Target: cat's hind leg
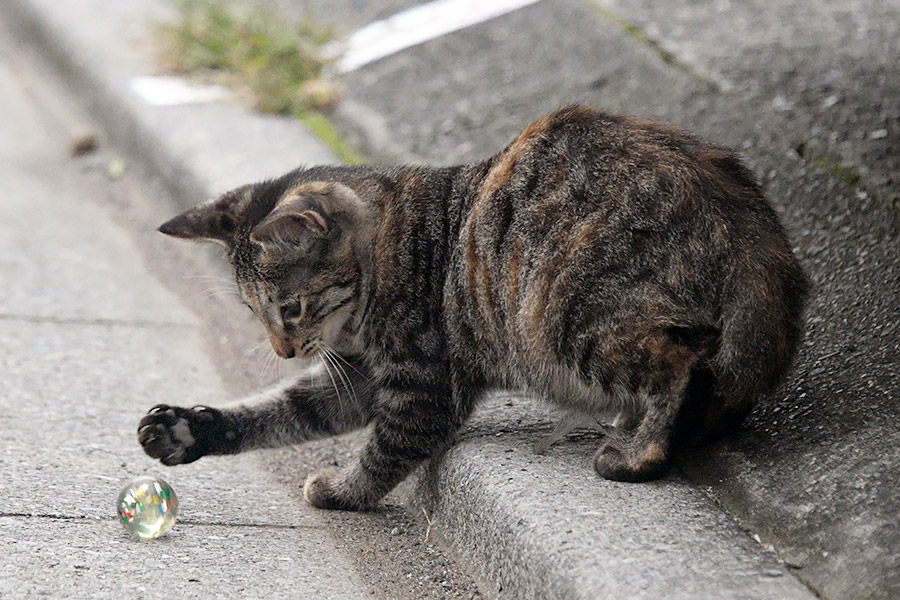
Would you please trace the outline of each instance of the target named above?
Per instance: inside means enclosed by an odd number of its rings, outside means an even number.
[[[187,464],[207,455],[233,454],[253,449],[279,447],[312,439],[334,435],[364,426],[370,419],[373,399],[371,376],[361,361],[347,357],[340,373],[333,373],[323,364],[312,367],[291,383],[221,408],[197,406],[191,408],[163,405],[154,406],[138,423],[138,440],[147,454],[167,465]]]
[[[672,442],[685,401],[685,394],[696,357],[691,351],[676,345],[665,344],[658,353],[651,354],[651,359],[638,367],[643,375],[635,392],[646,410],[634,429],[615,428],[594,456],[595,470],[603,477],[610,480],[638,482],[651,480],[663,476],[670,466]]]

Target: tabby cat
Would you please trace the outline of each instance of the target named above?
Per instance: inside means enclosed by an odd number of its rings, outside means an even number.
[[[718,438],[738,428],[757,399],[774,390],[787,373],[801,338],[801,312],[809,286],[777,218],[754,179],[735,154],[669,125],[570,105],[532,123],[500,153],[482,162],[445,168],[314,167],[298,169],[279,178],[238,188],[163,223],[159,231],[176,237],[221,242],[228,250],[240,295],[266,328],[275,351],[282,359],[320,357],[343,366],[337,382],[324,370],[228,408],[155,406],[139,423],[138,438],[147,454],[171,466],[203,457],[280,446],[368,426],[364,450],[344,470],[322,470],[306,478],[304,497],[317,508],[370,509],[419,463],[448,445],[486,389],[524,389],[571,410],[617,417],[592,461],[598,474],[612,480],[645,481],[665,474],[674,448]]]

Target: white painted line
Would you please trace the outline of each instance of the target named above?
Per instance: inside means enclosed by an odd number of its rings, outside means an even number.
[[[148,104],[154,106],[169,106],[217,101],[229,96],[230,92],[226,88],[215,85],[194,85],[183,79],[177,77],[163,76],[139,76],[131,79],[129,85],[130,90]]]
[[[356,31],[343,41],[330,43],[322,50],[326,57],[336,59],[335,69],[342,73],[351,71],[376,60],[451,32],[471,26],[534,3],[540,0],[436,0],[398,13],[384,20],[372,23]]]

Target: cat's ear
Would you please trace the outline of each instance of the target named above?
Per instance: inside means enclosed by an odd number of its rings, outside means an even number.
[[[288,191],[277,203],[271,213],[251,231],[250,240],[266,245],[272,245],[286,249],[300,247],[308,240],[316,238],[328,238],[339,225],[333,218],[342,211],[346,196],[351,195],[356,198],[355,193],[345,186],[335,183],[312,182],[302,184]]]
[[[358,222],[367,220],[367,207],[353,189],[340,183],[332,182],[306,182],[287,191],[268,216],[251,231],[250,240],[275,249],[296,249],[315,239],[334,239],[341,233],[353,232],[358,237]]]
[[[204,241],[213,241],[231,248],[238,223],[239,215],[249,201],[249,185],[227,193],[219,198],[205,202],[182,213],[160,226],[158,230],[163,233],[174,237]]]
[[[250,237],[251,241],[266,244],[275,244],[288,247],[296,247],[311,236],[326,238],[330,227],[328,222],[322,214],[313,208],[307,208],[300,210],[293,206],[289,205],[275,210],[251,231]]]

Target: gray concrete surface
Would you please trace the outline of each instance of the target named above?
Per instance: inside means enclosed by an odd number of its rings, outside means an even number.
[[[755,43],[766,27],[738,28],[686,4],[661,5],[650,15],[660,23],[658,40],[677,62],[662,62],[657,49],[626,34],[617,18],[629,19],[652,30],[650,18],[605,1],[614,18],[588,2],[546,1],[379,61],[342,78],[347,99],[336,111],[348,134],[374,156],[418,158],[441,164],[479,158],[500,149],[529,120],[564,102],[578,101],[671,120],[741,150],[764,182],[816,284],[807,339],[794,377],[772,401],[755,412],[741,436],[681,462],[695,488],[677,474],[658,484],[622,487],[595,479],[588,460],[597,438],[578,435],[539,458],[527,453],[530,442],[550,429],[551,415],[525,401],[490,403],[477,414],[459,446],[430,468],[414,496],[430,510],[431,531],[468,562],[487,596],[566,597],[595,592],[611,596],[654,597],[664,589],[686,598],[721,585],[722,597],[810,597],[795,577],[826,598],[893,597],[898,592],[898,505],[892,501],[900,466],[897,450],[898,329],[896,291],[900,286],[900,249],[891,152],[869,161],[895,137],[891,98],[880,99],[853,65],[875,64],[889,77],[897,68],[882,58],[890,47],[892,5],[857,3],[855,21],[878,33],[873,42],[823,8],[844,39],[857,39],[850,64],[843,46],[834,55],[817,37],[816,14],[778,2],[779,31],[797,31],[792,42],[806,62],[793,74],[788,59],[777,63],[779,46]],[[128,98],[127,78],[152,69],[151,52],[136,15],[171,15],[161,3],[120,3],[111,11],[94,0],[59,5],[43,0],[17,0],[9,5],[70,71],[73,85],[96,103],[115,138],[181,193],[179,200],[242,175],[233,168],[247,156],[265,156],[277,173],[291,156],[265,150],[280,130],[230,125],[230,118],[257,119],[226,103],[196,108],[150,109]],[[766,51],[784,77],[801,85],[816,73],[832,73],[831,82],[857,91],[845,114],[858,116],[832,121],[811,94],[781,98],[765,70],[769,63],[753,54]],[[357,25],[413,3],[335,1],[312,4],[327,20]],[[821,158],[871,164],[856,187],[815,164]],[[353,439],[330,446],[303,448],[303,466],[346,460]],[[267,464],[278,481],[301,482],[287,454],[269,455]],[[882,122],[871,114],[877,100],[885,108],[887,137],[862,135],[850,124]],[[744,59],[725,71],[741,74],[728,80],[702,65],[718,66],[730,46]],[[66,23],[90,21],[95,14],[100,32],[68,27]],[[220,347],[245,336],[225,324]],[[682,50],[669,39],[698,40],[695,55]],[[391,496],[384,527],[399,517],[391,512],[406,491]],[[339,525],[359,525],[351,515],[324,516]],[[692,19],[705,23],[706,30],[690,34]],[[230,384],[247,386],[247,378],[225,375]],[[247,371],[233,356],[230,371]],[[412,564],[422,558],[413,553],[404,555]],[[369,532],[372,545],[385,540]],[[423,523],[406,520],[410,531]],[[724,513],[699,491],[720,503]],[[756,14],[739,6],[738,15]]]
[[[723,0],[714,3],[590,0],[643,29],[647,35],[681,62],[722,88],[749,101],[761,103],[793,124],[797,146],[806,154],[844,165],[860,176],[866,185],[899,202],[900,172],[900,79],[896,62],[900,54],[900,5],[878,0],[818,0],[802,2],[787,0],[742,2]]]
[[[336,577],[335,561],[319,543],[297,544],[298,530],[194,523],[188,529],[159,542],[139,543],[122,537],[122,528],[112,520],[93,521],[60,518],[34,519],[0,516],[0,531],[8,541],[5,550],[8,554],[0,567],[0,594],[4,598],[79,598],[104,599],[173,597],[178,598],[313,598],[322,599],[371,597],[344,576]],[[222,568],[239,556],[242,568]],[[315,539],[315,532],[308,532],[308,537]]]
[[[220,598],[279,597],[366,598],[370,591],[344,552],[338,549],[314,510],[287,499],[278,481],[252,455],[164,474],[182,503],[180,518],[171,534],[152,543],[135,540],[117,523],[115,494],[133,476],[161,471],[135,444],[134,424],[146,408],[162,400],[185,397],[219,404],[228,397],[205,350],[195,317],[145,269],[142,254],[126,232],[111,220],[108,195],[125,191],[96,171],[85,172],[67,155],[77,123],[48,117],[46,83],[18,63],[7,35],[0,44],[0,210],[0,275],[4,292],[0,297],[0,494],[0,595],[4,598],[65,597],[106,598],[170,596]]]
[[[676,474],[639,486],[600,480],[590,467],[590,458],[602,440],[597,433],[586,433],[551,448],[544,454],[536,455],[531,447],[547,433],[548,408],[524,398],[500,394],[484,402],[459,441],[439,463],[434,463],[420,485],[419,498],[433,509],[437,532],[461,554],[468,556],[486,595],[499,598],[557,598],[561,599],[650,598],[714,599],[725,598],[815,598],[774,555],[765,552],[729,516],[711,506],[708,498],[686,479]]]

